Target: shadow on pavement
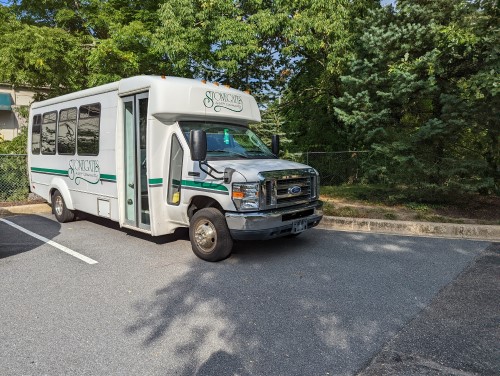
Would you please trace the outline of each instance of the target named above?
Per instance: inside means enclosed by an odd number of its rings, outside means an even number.
[[[150,296],[135,303],[136,318],[126,331],[129,335],[142,338],[142,347],[155,349],[160,343],[165,355],[165,373],[184,375],[306,375],[351,374],[362,369],[384,344],[421,311],[443,287],[450,283],[486,245],[482,243],[458,240],[430,239],[313,230],[294,239],[285,238],[262,242],[237,242],[232,256],[224,262],[210,263],[195,259],[186,263],[184,272]]]
[[[105,218],[92,215],[85,213],[78,213],[78,220],[85,220],[99,225],[107,228],[119,231],[126,234],[132,237],[145,240],[157,244],[164,244],[175,241],[180,240],[189,240],[188,228],[180,228],[176,229],[174,233],[166,235],[160,236],[154,236],[131,229],[121,228],[118,222]]]
[[[33,237],[11,226],[4,222],[0,221],[0,259],[5,258],[33,250],[44,244],[44,242]],[[14,223],[26,229],[44,237],[50,240],[58,235],[61,227],[59,223],[43,216],[33,215],[19,215],[15,216],[10,216],[4,219]]]

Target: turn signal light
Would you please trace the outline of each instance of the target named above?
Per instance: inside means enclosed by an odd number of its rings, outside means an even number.
[[[235,199],[243,199],[245,195],[244,196],[244,192],[234,192],[233,190],[232,197]]]

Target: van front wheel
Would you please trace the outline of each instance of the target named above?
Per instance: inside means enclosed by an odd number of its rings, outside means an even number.
[[[75,217],[75,213],[67,208],[63,198],[60,192],[57,189],[52,196],[52,206],[53,212],[57,220],[62,223],[73,221]]]
[[[193,251],[198,257],[204,260],[213,262],[222,260],[228,257],[232,251],[233,243],[224,215],[217,208],[205,208],[196,212],[191,219],[190,224],[189,233]]]

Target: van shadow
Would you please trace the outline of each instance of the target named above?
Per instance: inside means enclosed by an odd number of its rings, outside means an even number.
[[[307,239],[299,236],[294,238],[284,237],[267,240],[257,240],[235,241],[232,253],[230,258],[237,259],[243,262],[265,261],[271,258],[280,257],[291,256],[297,253],[302,253],[309,243]]]
[[[6,258],[30,251],[39,247],[45,243],[45,242],[29,235],[9,225],[8,222],[11,222],[26,229],[50,240],[60,234],[61,224],[46,217],[35,215],[16,215],[3,218],[6,222],[0,221],[0,259]]]
[[[266,240],[235,241],[230,258],[239,257],[244,258],[248,261],[261,259],[264,260],[270,257],[275,257],[296,252],[300,252],[301,247],[307,245],[308,241],[300,236],[292,238],[281,238]],[[109,219],[88,214],[78,214],[78,220],[85,220],[106,228],[121,232],[129,236],[157,244],[162,245],[181,240],[189,241],[189,228],[178,228],[171,234],[156,236],[119,226],[118,222]]]
[[[174,233],[160,236],[155,236],[132,229],[129,229],[124,227],[120,227],[119,223],[110,219],[92,215],[85,213],[77,213],[77,220],[85,220],[106,228],[121,232],[132,237],[161,245],[180,240],[189,240],[188,228],[179,228],[174,231]]]

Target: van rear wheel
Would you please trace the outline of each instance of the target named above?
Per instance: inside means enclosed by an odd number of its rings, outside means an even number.
[[[204,260],[213,262],[222,260],[228,257],[232,251],[233,243],[224,215],[217,208],[204,208],[196,212],[191,219],[190,223],[189,232],[191,242],[193,251],[198,257]]]
[[[52,206],[53,212],[57,220],[62,223],[73,221],[75,218],[75,213],[67,208],[63,198],[60,192],[57,189],[52,196]]]

